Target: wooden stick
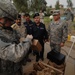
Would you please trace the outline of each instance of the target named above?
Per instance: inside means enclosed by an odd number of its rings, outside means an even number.
[[[54,70],[59,72],[63,74],[63,72],[51,66],[44,63],[40,61],[38,62],[43,64],[43,65],[53,69]]]

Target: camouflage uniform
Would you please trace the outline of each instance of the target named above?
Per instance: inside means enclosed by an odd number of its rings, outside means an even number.
[[[50,36],[50,45],[52,49],[56,49],[56,50],[60,51],[61,47],[60,46],[61,43],[65,43],[66,39],[67,39],[68,31],[67,23],[64,21],[60,20],[56,23],[52,21],[49,26],[48,28],[48,32]]]
[[[72,15],[71,17],[72,12],[69,10],[70,11],[66,11],[66,20],[69,21],[70,20],[71,22]]]
[[[20,25],[17,25],[16,23],[11,26],[14,30],[16,30],[17,33],[20,38],[20,42],[22,42],[25,38],[27,34],[27,31],[25,26],[23,25],[25,24],[18,26]],[[26,65],[28,56],[26,57],[22,60],[23,65],[25,63]],[[28,53],[27,55],[29,55]]]
[[[24,25],[18,26],[16,23],[11,26],[11,27],[19,33],[20,37],[26,37],[26,29]]]
[[[0,75],[21,75],[21,68],[22,70],[21,60],[22,60],[24,56],[26,56],[27,53],[29,49],[31,41],[30,39],[26,38],[23,42],[19,43],[18,39],[19,41],[19,38],[16,33],[15,31],[14,31],[10,28],[6,28],[0,27]]]
[[[8,27],[5,27],[4,28],[5,24],[9,24],[7,25],[11,24],[10,21],[12,22],[12,21],[8,19],[10,19],[14,20],[15,18],[15,13],[18,14],[15,12],[14,14],[9,8],[9,10],[4,7],[3,9],[1,8],[0,22],[0,26],[3,26],[1,27],[0,28],[0,75],[22,75],[21,70],[22,65],[21,64],[21,60],[26,56],[28,51],[29,51],[29,48],[31,44],[31,38],[30,40],[28,36],[28,38],[24,38],[26,39],[20,43],[19,40],[19,38],[16,32],[15,31],[14,32],[12,28]],[[2,23],[4,24],[1,24]]]
[[[72,16],[73,14],[71,10],[69,9],[67,9],[66,13],[65,11],[66,15],[66,20],[68,24],[68,33],[71,34],[71,28],[70,28],[72,24]]]

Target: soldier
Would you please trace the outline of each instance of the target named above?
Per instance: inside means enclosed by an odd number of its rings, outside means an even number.
[[[18,14],[16,19],[15,22],[16,23],[11,26],[14,30],[16,30],[20,38],[20,42],[21,41],[26,37],[27,33],[26,28],[23,24],[21,26],[21,15]]]
[[[33,16],[34,20],[33,33],[33,39],[37,39],[40,43],[42,47],[42,48],[41,52],[37,52],[36,55],[36,62],[39,61],[40,58],[43,62],[44,58],[44,41],[45,43],[48,39],[48,37],[46,29],[44,24],[40,22],[40,18],[39,13],[37,13]]]
[[[70,8],[69,8],[65,11],[66,17],[67,22],[68,21],[73,21],[71,20],[72,18],[72,13]]]
[[[19,38],[14,30],[10,27],[12,22],[12,20],[13,19],[9,18],[9,16],[3,16],[5,17],[0,17],[0,75],[22,75],[22,70],[21,72],[22,68],[21,61],[26,55],[29,50],[29,48],[31,44],[31,42],[32,36],[28,36],[24,39],[26,40],[23,40],[20,44],[19,39]]]
[[[51,50],[57,50],[59,53],[61,49],[61,47],[63,47],[66,40],[67,40],[68,32],[68,26],[66,22],[67,21],[64,21],[60,20],[60,13],[58,12],[59,13],[54,13],[53,15],[54,19],[55,20],[51,22],[48,28],[48,33],[50,37],[50,42]]]
[[[21,20],[21,16],[22,15],[18,14],[16,19],[15,22],[16,23],[11,26],[14,30],[16,30],[17,33],[20,38],[20,42],[22,42],[26,37],[27,33],[26,26],[25,28],[24,24],[20,23],[23,22]],[[29,57],[25,57],[22,62],[24,66],[25,65],[26,65],[28,58]],[[29,55],[28,53],[27,55]]]
[[[71,28],[70,28],[72,24],[72,20],[73,16],[72,17],[73,14],[70,8],[69,8],[64,12],[66,13],[65,17],[66,15],[66,20],[68,24],[68,33],[71,34]]]

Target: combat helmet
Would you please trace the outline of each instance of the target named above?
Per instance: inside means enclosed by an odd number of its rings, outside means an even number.
[[[2,2],[4,1],[0,2],[0,18],[3,17],[7,17],[13,20],[14,20],[17,13],[18,13],[15,7],[12,3],[8,2],[4,2],[6,1]]]

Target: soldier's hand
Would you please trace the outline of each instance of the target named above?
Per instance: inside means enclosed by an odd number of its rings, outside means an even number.
[[[27,38],[28,38],[32,40],[33,38],[33,36],[31,35],[27,35],[26,39]]]
[[[64,43],[61,43],[60,46],[63,47],[64,45]]]
[[[20,38],[20,42],[24,41],[25,39],[26,38],[22,37]]]

